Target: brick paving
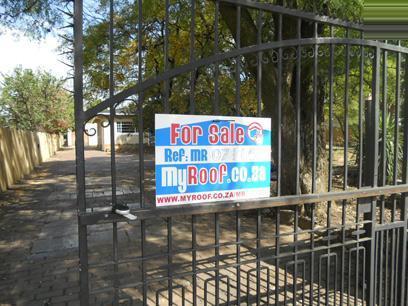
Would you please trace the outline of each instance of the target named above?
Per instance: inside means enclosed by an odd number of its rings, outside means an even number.
[[[79,292],[78,273],[78,257],[77,224],[75,194],[75,163],[73,150],[64,150],[45,163],[28,178],[0,196],[0,305],[78,305]],[[108,154],[98,151],[86,151],[86,176],[88,207],[105,207],[110,205],[110,159]],[[118,200],[128,203],[136,203],[139,191],[137,187],[138,169],[137,155],[117,154],[117,180]],[[89,230],[89,262],[107,261],[112,255],[112,224],[92,226]],[[138,224],[119,223],[118,228],[119,258],[137,256],[139,251],[137,242],[141,238]],[[153,252],[165,252],[166,247],[165,234],[165,223],[156,221],[147,223],[147,230],[150,234],[146,247]],[[90,289],[111,285],[112,271],[108,268],[90,270]],[[188,247],[190,237],[189,220],[178,220],[174,228],[174,245]],[[140,266],[130,264],[122,267],[121,282],[132,283],[140,277]],[[204,218],[198,227],[200,233],[198,241],[203,244],[211,244],[213,236],[209,230],[207,217]],[[111,305],[111,295],[98,294],[91,297],[91,304]],[[150,159],[146,164],[146,187],[155,183],[150,172],[153,163]],[[121,294],[127,294],[134,301],[140,301],[140,292],[124,290]],[[251,232],[255,227],[252,218],[247,223],[243,220],[243,232]],[[226,239],[233,234],[233,227],[226,226],[222,235]],[[198,256],[205,263],[212,254],[212,249]],[[158,288],[153,286],[149,295],[153,299]],[[159,271],[164,267],[161,262],[158,268],[152,269]],[[232,224],[231,220],[224,218],[225,223]],[[184,255],[180,255],[180,260],[185,261]],[[192,281],[183,280],[188,284]]]
[[[77,218],[75,197],[75,170],[74,149],[61,151],[49,161],[45,163],[29,177],[4,193],[0,193],[0,305],[79,305]],[[117,223],[118,257],[121,261],[116,275],[123,288],[120,292],[120,305],[140,305],[142,300],[141,288],[131,284],[140,283],[141,265],[128,260],[140,256],[141,226],[140,221]],[[112,262],[112,224],[99,224],[88,227],[89,262],[97,268],[90,268],[90,289],[97,292],[90,297],[91,305],[112,305],[112,290],[104,291],[100,289],[113,287],[113,274],[112,265],[97,265],[101,263]],[[151,282],[147,288],[148,305],[167,304],[167,283],[159,280],[167,271],[167,224],[165,219],[145,221],[146,235],[145,249],[148,254],[158,255],[145,262]],[[111,196],[110,155],[100,151],[86,151],[86,166],[87,204],[90,209],[109,209]],[[209,296],[214,294],[213,283],[214,251],[214,227],[212,215],[197,216],[197,245],[202,246],[204,250],[197,252],[197,269],[203,271],[197,274],[197,294],[201,305],[206,294],[205,283],[209,284]],[[241,297],[252,298],[256,292],[252,281],[256,258],[256,214],[241,214],[241,258],[252,262],[241,266]],[[117,184],[118,200],[136,207],[139,191],[137,184],[139,174],[137,155],[117,154]],[[191,253],[188,249],[191,245],[191,219],[183,217],[174,217],[172,248],[187,250],[173,255],[174,272],[191,271]],[[263,274],[261,287],[264,296],[274,296],[273,291],[280,287],[279,299],[283,301],[284,284],[299,281],[289,272],[284,276],[285,266],[283,260],[279,275],[279,284],[274,284],[276,270],[274,261],[262,260],[261,265]],[[230,279],[233,289],[237,281],[235,268],[227,267],[236,261],[235,246],[220,247],[222,269],[220,273]],[[190,275],[173,278],[175,304],[181,305],[179,288],[184,288],[187,304],[192,304],[192,276]],[[220,222],[220,241],[226,242],[235,236],[235,214],[224,214]],[[145,194],[148,205],[153,203],[154,176],[152,169],[154,163],[148,153],[145,167]],[[293,244],[293,226],[288,212],[288,218],[281,211],[282,223],[280,227],[281,245]],[[266,216],[262,222],[263,231],[268,234],[262,240],[263,245],[274,248],[275,220]],[[225,290],[224,286],[220,292],[220,301],[227,302],[228,293],[235,296],[234,291]],[[298,240],[308,241],[309,235],[299,234]],[[274,254],[265,249],[265,259]],[[317,292],[318,288],[315,282],[312,289]],[[298,282],[307,284],[307,278]],[[331,297],[340,294],[331,291]],[[305,294],[299,291],[298,299]],[[309,265],[306,258],[305,265],[307,270]],[[270,290],[266,287],[270,283]]]
[[[78,257],[77,224],[75,194],[75,169],[74,150],[67,149],[59,152],[52,158],[34,171],[30,176],[7,191],[0,194],[0,305],[78,305],[79,286],[78,281]],[[87,166],[89,198],[93,198],[97,202],[109,202],[110,168],[109,154],[98,151],[86,151]],[[134,157],[127,155],[119,155],[118,160],[118,170],[128,168],[127,175],[118,177],[119,194],[132,197],[139,191],[125,182],[135,182],[137,162],[132,162]],[[108,233],[99,233],[99,243],[108,237]]]

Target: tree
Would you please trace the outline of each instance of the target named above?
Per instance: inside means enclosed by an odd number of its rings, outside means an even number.
[[[59,26],[63,21],[63,15],[59,9],[66,1],[60,0],[2,0],[0,4],[0,24],[7,28],[22,30],[26,34],[38,38],[43,36],[52,30],[55,26]]]
[[[115,93],[137,83],[137,56],[139,51],[143,53],[142,75],[144,80],[161,74],[166,67],[170,69],[188,63],[191,55],[188,47],[190,44],[191,0],[170,1],[171,8],[169,12],[168,63],[164,62],[165,28],[165,1],[159,0],[143,1],[142,50],[138,50],[137,36],[138,32],[137,26],[138,13],[136,0],[114,0],[114,69]],[[282,69],[282,101],[276,101],[277,83],[277,66],[273,59],[275,55],[272,51],[263,52],[261,100],[263,116],[275,116],[278,103],[282,102],[282,178],[281,182],[282,194],[292,194],[296,192],[294,183],[296,174],[295,159],[295,126],[296,110],[295,106],[296,64],[290,57],[284,61]],[[196,113],[206,114],[214,112],[214,71],[216,67],[212,65],[172,79],[169,84],[161,83],[145,92],[143,105],[145,128],[152,128],[154,113],[163,112],[163,98],[168,96],[172,113],[189,113],[189,101],[193,95],[196,102]],[[101,0],[93,6],[92,12],[87,11],[86,18],[84,44],[85,49],[84,62],[86,85],[85,96],[89,107],[108,97],[109,77],[109,1]],[[239,113],[246,115],[256,115],[257,96],[256,87],[257,77],[256,54],[252,53],[242,57],[218,63],[219,75],[219,91],[220,113],[226,115],[233,115]],[[301,109],[301,193],[310,193],[312,184],[311,165],[313,154],[313,115],[311,111],[313,103],[313,60],[305,58],[302,62],[301,90],[302,94]],[[319,61],[317,88],[317,167],[316,192],[325,190],[327,185],[327,161],[326,142],[325,101],[328,95],[327,84],[328,58],[322,57]],[[266,2],[343,19],[359,21],[363,8],[362,0],[340,0],[320,1],[298,0],[270,0]],[[196,59],[206,58],[214,53],[214,26],[215,0],[196,0],[194,55]],[[218,50],[222,53],[235,48],[237,40],[236,33],[236,6],[220,1],[219,41]],[[243,6],[241,12],[241,29],[240,42],[243,47],[256,44],[258,29],[258,12]],[[278,21],[277,15],[272,13],[264,13],[261,37],[263,42],[275,41],[278,37],[277,29]],[[294,38],[296,34],[297,18],[283,17],[282,39]],[[314,29],[313,22],[303,21],[301,25],[302,37],[312,37]],[[240,79],[240,110],[235,107],[235,79]],[[328,28],[319,23],[318,34],[323,36],[329,32]],[[277,162],[277,139],[273,141],[274,162]],[[344,70],[344,59],[335,62],[336,68]],[[139,108],[135,103],[127,104],[129,111],[134,112]],[[335,29],[335,36],[345,36],[345,29]],[[352,111],[354,123],[357,108],[353,99]],[[336,97],[343,97],[340,86],[336,86]],[[273,135],[277,135],[277,120],[273,120]],[[191,79],[194,83],[194,93],[189,92]],[[236,62],[239,61],[240,75],[236,75]],[[88,18],[90,12],[98,18]]]
[[[169,70],[187,63],[190,57],[189,48],[190,43],[191,1],[180,0],[172,4],[169,12],[168,63],[164,62],[165,27],[164,18],[165,7],[163,1],[152,0],[143,3],[143,44],[143,80],[162,74],[166,65]],[[134,3],[126,1],[116,1],[114,19],[114,69],[115,91],[123,90],[137,81],[137,27],[138,13]],[[235,107],[236,60],[240,61],[240,113],[244,115],[256,115],[257,53],[250,53],[241,58],[218,63],[220,113],[224,115],[235,115],[238,111]],[[108,96],[109,76],[108,7],[101,4],[99,13],[105,16],[104,20],[90,25],[86,28],[84,40],[85,50],[85,74],[88,78],[89,83],[88,97],[93,105]],[[296,62],[290,57],[283,62],[282,77],[282,178],[281,182],[282,194],[295,194],[296,161],[295,134],[296,110],[295,106]],[[301,101],[301,173],[300,177],[302,193],[310,193],[312,185],[313,129],[313,90],[312,86],[313,74],[313,59],[307,58],[302,60]],[[154,113],[163,111],[163,98],[168,95],[171,112],[178,113],[189,113],[191,75],[187,74],[171,79],[168,85],[168,93],[164,82],[149,89],[144,95],[144,125],[152,129]],[[327,85],[328,57],[321,57],[319,61],[317,88],[317,162],[316,193],[327,189],[327,163],[325,109],[324,102],[328,95]],[[202,59],[214,54],[214,23],[215,1],[196,1],[195,36],[195,59]],[[358,21],[361,15],[362,1],[358,0],[348,1],[273,1],[277,4],[308,11]],[[278,128],[276,117],[277,106],[279,102],[276,98],[277,84],[277,65],[273,58],[277,54],[271,51],[263,53],[261,98],[262,106],[262,116],[273,117],[273,135],[277,135]],[[214,88],[214,65],[193,71],[194,93],[197,113],[208,114],[213,112]],[[237,39],[236,6],[220,2],[219,41],[218,49],[221,53],[235,48]],[[258,29],[257,21],[258,15],[257,11],[241,7],[240,42],[242,47],[256,45]],[[278,39],[277,27],[278,19],[276,14],[263,13],[262,42],[274,41]],[[282,36],[284,40],[296,37],[297,19],[284,16]],[[313,37],[314,24],[304,20],[301,25],[302,37]],[[322,36],[328,34],[329,28],[319,25],[318,34]],[[277,162],[277,140],[273,141],[274,162]],[[344,59],[336,62],[336,70],[344,69]],[[345,29],[336,29],[336,36],[345,36]],[[343,93],[339,87],[336,97],[341,97]],[[130,110],[134,114],[138,108],[135,104]],[[282,52],[290,52],[289,47]],[[353,103],[354,111],[357,104]]]
[[[55,77],[48,72],[42,71],[35,72],[29,69],[16,68],[11,75],[5,75],[2,84],[2,90],[0,98],[0,114],[3,114],[3,125],[31,131],[62,132],[73,127],[73,102],[71,96],[63,89],[63,81]]]

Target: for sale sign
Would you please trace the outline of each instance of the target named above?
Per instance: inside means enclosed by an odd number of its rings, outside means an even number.
[[[155,120],[156,200],[156,206],[164,206],[196,203],[270,197],[271,147],[271,118],[211,116],[177,115],[156,114]]]

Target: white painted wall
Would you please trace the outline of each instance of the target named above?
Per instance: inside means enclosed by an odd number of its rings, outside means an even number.
[[[72,147],[74,145],[73,140],[73,134],[72,130],[69,129],[67,132],[67,145],[68,147]]]
[[[118,119],[114,121],[115,142],[117,145],[130,144],[138,144],[138,139],[139,135],[137,132],[133,133],[121,133],[117,131],[117,122],[132,122],[132,120],[130,119]],[[105,142],[101,145],[110,145],[110,126],[106,127],[101,129],[103,129],[103,142]],[[102,123],[106,126],[106,121]]]
[[[111,131],[111,126],[106,126],[108,122],[106,120],[101,122],[95,123],[87,123],[84,128],[93,133],[93,129],[97,130],[94,136],[89,136],[89,146],[94,146],[99,148],[103,150],[109,149],[111,141],[110,137]],[[126,133],[118,132],[117,127],[117,122],[132,122],[132,119],[124,119],[120,118],[115,120],[114,124],[115,140],[115,145],[135,144],[139,144],[139,133],[136,132],[132,133]],[[144,141],[147,142],[147,137]]]

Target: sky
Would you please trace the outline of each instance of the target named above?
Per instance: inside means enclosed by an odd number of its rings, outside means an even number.
[[[57,60],[62,58],[57,54],[59,53],[56,49],[59,44],[57,37],[49,35],[44,39],[40,41],[33,40],[22,35],[15,36],[15,34],[22,34],[16,31],[7,31],[0,33],[0,80],[2,74],[10,74],[19,64],[23,68],[30,68],[35,70],[39,68],[50,72],[59,77],[66,77],[71,68],[69,68]]]

